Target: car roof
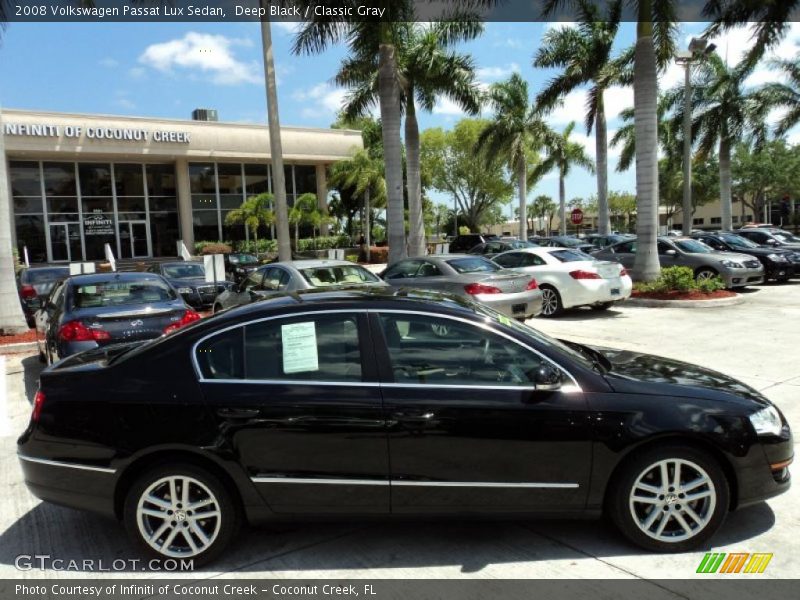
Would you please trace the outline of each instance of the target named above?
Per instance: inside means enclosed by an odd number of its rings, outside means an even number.
[[[143,272],[111,272],[107,273],[101,273],[78,275],[70,277],[68,281],[75,285],[88,285],[106,282],[114,280],[124,282],[151,280],[156,280],[163,281],[163,278],[158,274]]]
[[[299,259],[301,260],[286,261],[270,263],[262,266],[264,267],[281,266],[292,267],[296,269],[307,268],[329,267],[334,266],[362,266],[350,261],[330,259]]]

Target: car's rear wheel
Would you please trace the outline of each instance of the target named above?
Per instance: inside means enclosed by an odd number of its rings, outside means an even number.
[[[550,286],[541,286],[542,298],[542,310],[541,315],[547,317],[555,316],[563,311],[563,306],[560,295],[556,289]]]
[[[708,268],[702,268],[697,270],[695,274],[695,280],[699,282],[712,279],[718,276],[718,273],[714,269]]]
[[[697,548],[709,540],[722,524],[728,511],[730,494],[726,478],[717,460],[702,450],[670,445],[642,453],[625,465],[619,476],[612,484],[608,508],[611,518],[623,534],[632,542],[649,550],[664,552],[681,552]]]
[[[237,507],[231,495],[217,478],[202,468],[189,464],[178,463],[161,465],[142,475],[131,487],[127,495],[124,508],[124,519],[126,528],[137,545],[147,552],[163,558],[193,559],[195,565],[204,564],[218,557],[234,536],[239,526],[239,516]]]

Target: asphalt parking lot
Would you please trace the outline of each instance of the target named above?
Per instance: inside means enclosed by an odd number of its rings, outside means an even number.
[[[659,579],[718,576],[694,574],[705,551],[676,555],[650,555],[629,545],[604,521],[555,521],[302,523],[243,531],[226,556],[210,567],[183,575],[197,579],[219,577],[339,578],[621,578]],[[764,285],[746,292],[743,305],[701,309],[670,308],[652,309],[622,306],[603,313],[575,309],[554,320],[534,319],[528,323],[550,334],[592,344],[635,349],[692,362],[730,374],[759,389],[782,409],[796,433],[800,431],[800,281],[782,285]],[[91,573],[45,569],[21,571],[14,567],[17,555],[46,554],[64,559],[103,561],[138,558],[118,522],[38,502],[25,488],[15,453],[16,436],[25,428],[40,366],[35,356],[16,356],[5,357],[7,395],[0,407],[0,479],[0,578],[87,577]],[[767,552],[775,555],[762,577],[792,578],[800,571],[800,491],[796,485],[788,494],[731,515],[712,543],[715,552]],[[142,577],[164,577],[164,573],[146,571]],[[98,576],[131,576],[130,570]]]

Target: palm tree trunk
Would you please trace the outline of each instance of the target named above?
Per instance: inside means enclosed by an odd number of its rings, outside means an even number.
[[[721,227],[722,231],[731,231],[732,227],[732,208],[731,185],[731,146],[727,136],[722,135],[720,140],[719,147],[719,164],[720,186],[721,210]]]
[[[266,86],[266,96],[267,102],[273,191],[275,202],[279,260],[284,261],[291,260],[291,251],[285,178],[283,162],[277,91],[271,37],[270,21],[265,19],[261,23],[262,41]],[[260,0],[260,6],[266,11],[268,9],[266,0]]]
[[[409,231],[408,248],[410,256],[424,256],[426,252],[425,236],[421,195],[420,146],[420,140],[418,122],[416,117],[413,86],[409,88],[406,93],[405,136],[406,156],[407,184],[409,211]]]
[[[371,244],[371,225],[370,221],[371,219],[370,210],[371,212],[370,203],[370,190],[368,186],[364,194],[364,231],[365,241],[367,248],[367,254],[369,259]]]
[[[567,226],[566,221],[566,209],[565,186],[565,176],[562,170],[559,173],[559,216],[560,220],[559,225],[559,232],[562,236],[566,235]]]
[[[389,264],[407,257],[405,237],[403,183],[401,142],[400,135],[400,98],[399,87],[396,77],[396,64],[395,49],[390,39],[389,23],[380,23],[381,41],[379,51],[379,95],[385,165],[385,175],[387,190],[387,234],[389,245]]]
[[[519,162],[518,169],[519,206],[519,239],[522,241],[527,241],[527,222],[526,218],[527,212],[526,202],[527,190],[527,165],[523,156]]]
[[[658,168],[657,145],[657,77],[653,33],[651,0],[639,0],[639,11],[634,63],[634,116],[636,152],[637,219],[636,219],[637,247],[633,271],[634,278],[639,281],[652,281],[658,278],[660,269],[657,247],[658,219]]]
[[[11,231],[11,200],[8,194],[9,190],[7,168],[4,145],[4,136],[0,131],[0,332],[8,334],[22,333],[28,330],[21,306],[17,290]]]
[[[607,124],[604,106],[603,89],[598,92],[598,103],[595,120],[595,128],[597,180],[598,214],[598,230],[600,235],[608,235],[611,230],[608,203],[608,151]]]
[[[295,221],[295,251],[299,253],[299,221]]]

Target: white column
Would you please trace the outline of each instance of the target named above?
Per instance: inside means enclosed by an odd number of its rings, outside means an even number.
[[[324,217],[328,215],[327,194],[328,194],[326,174],[326,165],[322,164],[316,164],[316,190],[318,202],[318,206]],[[320,228],[320,236],[329,236],[329,227],[327,223],[324,223]]]
[[[188,160],[184,158],[178,158],[175,163],[177,196],[179,219],[181,238],[190,253],[194,254],[194,243],[191,192],[188,168]]]

